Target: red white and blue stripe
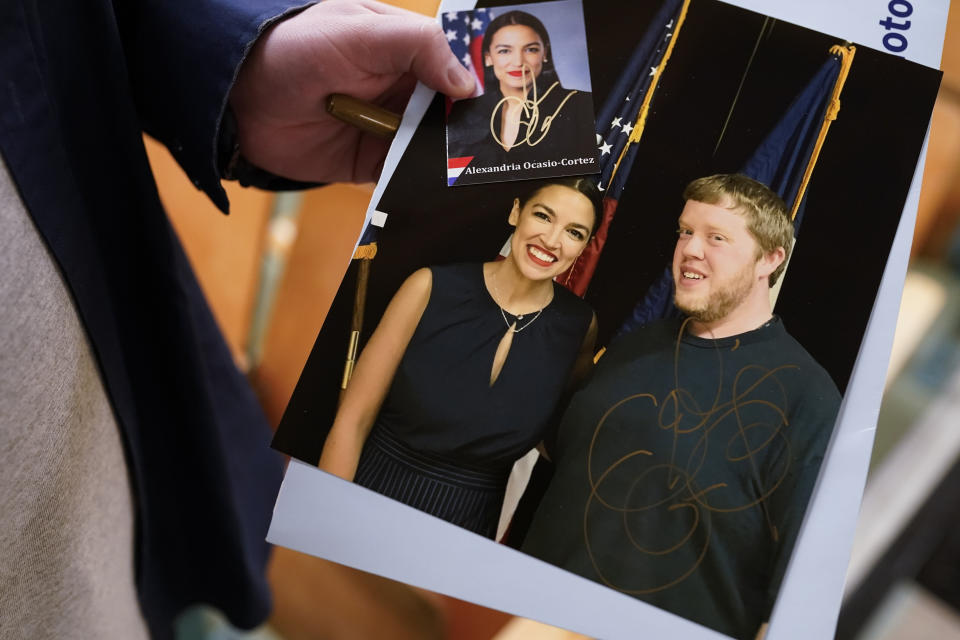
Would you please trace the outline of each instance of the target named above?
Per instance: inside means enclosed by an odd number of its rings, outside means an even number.
[[[475,156],[462,156],[464,157],[448,158],[447,169],[447,174],[448,186],[453,186],[460,175]]]

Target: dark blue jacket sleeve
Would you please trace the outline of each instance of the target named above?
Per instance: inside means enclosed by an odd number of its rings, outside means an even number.
[[[221,185],[217,157],[217,139],[228,96],[242,62],[259,35],[274,22],[313,3],[293,0],[144,0],[116,3],[118,26],[125,50],[131,86],[143,129],[168,147],[195,186],[205,192],[222,211],[227,212],[229,202]]]

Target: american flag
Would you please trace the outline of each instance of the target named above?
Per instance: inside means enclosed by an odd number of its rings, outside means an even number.
[[[638,148],[638,142],[645,123],[646,112],[686,12],[690,0],[665,0],[644,34],[615,86],[611,91],[597,117],[597,136],[601,167],[599,185],[604,194],[603,217],[591,242],[577,260],[557,281],[579,295],[584,295],[594,272],[607,237],[608,231]]]
[[[485,31],[491,20],[495,17],[491,9],[480,8],[471,11],[449,12],[442,15],[442,26],[452,51],[465,67],[475,75],[477,83],[477,89],[474,95],[480,95],[483,91],[484,84],[482,42]]]

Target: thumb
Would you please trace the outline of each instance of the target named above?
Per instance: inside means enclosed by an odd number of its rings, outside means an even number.
[[[380,56],[377,70],[382,73],[411,73],[419,80],[432,89],[455,98],[464,98],[472,94],[475,88],[475,78],[452,53],[446,37],[439,24],[428,18],[416,15],[402,16],[390,16],[390,26],[372,33],[378,39],[373,48]]]

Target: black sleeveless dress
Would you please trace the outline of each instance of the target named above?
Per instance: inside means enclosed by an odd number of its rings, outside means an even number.
[[[429,302],[401,361],[390,390],[363,449],[354,482],[492,539],[495,534],[506,484],[513,463],[541,440],[553,415],[592,318],[591,307],[567,290],[555,284],[553,300],[534,321],[531,314],[521,319],[501,372],[492,386],[489,381],[495,353],[507,329],[501,311],[485,287],[482,263],[432,267],[432,287]]]

